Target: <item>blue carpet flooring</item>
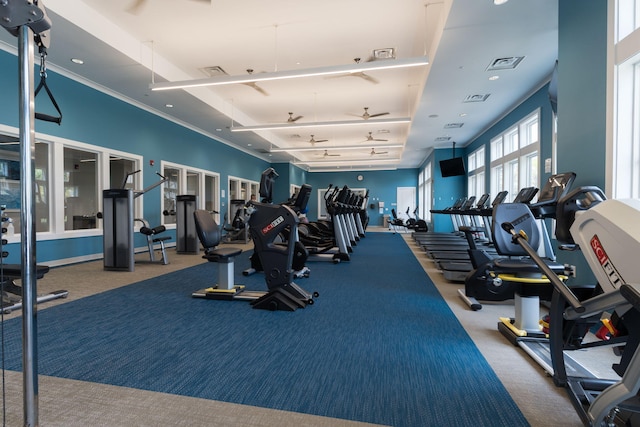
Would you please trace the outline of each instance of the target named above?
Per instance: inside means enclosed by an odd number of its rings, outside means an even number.
[[[350,264],[310,263],[311,277],[295,281],[307,290],[321,293],[315,304],[293,312],[274,312],[252,309],[247,302],[191,299],[191,291],[209,286],[217,275],[217,264],[207,263],[96,295],[38,311],[39,374],[257,406],[395,426],[526,426],[526,420],[426,275],[400,235],[370,232],[355,249]],[[21,327],[19,318],[5,322],[7,369],[21,370]],[[239,273],[235,282],[246,284],[249,289],[265,289],[263,276],[242,277]],[[246,253],[235,261],[238,273],[249,264]]]

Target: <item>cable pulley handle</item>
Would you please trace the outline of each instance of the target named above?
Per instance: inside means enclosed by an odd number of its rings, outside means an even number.
[[[58,117],[42,113],[35,112],[35,118],[44,121],[56,123],[61,126],[62,117],[62,113],[55,99],[46,82],[46,48],[40,46],[41,63],[40,74],[41,79],[39,84],[34,93],[34,100],[39,93],[42,88],[44,88],[51,102],[59,115]]]
[[[538,266],[551,282],[555,288],[571,306],[575,311],[577,313],[582,313],[586,310],[580,301],[572,291],[567,287],[541,258],[535,250],[528,244],[526,233],[518,233],[512,223],[508,222],[503,222],[501,226],[503,230],[512,235],[512,240],[514,244],[519,244]]]

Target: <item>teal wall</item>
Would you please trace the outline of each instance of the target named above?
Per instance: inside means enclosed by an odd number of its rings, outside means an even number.
[[[269,167],[269,163],[235,149],[211,138],[186,128],[57,74],[49,70],[47,82],[63,113],[62,126],[40,121],[36,121],[36,132],[143,156],[143,178],[145,187],[157,181],[156,171],[160,171],[160,160],[220,173],[221,188],[226,189],[229,175],[250,180],[259,180],[263,170]],[[0,123],[18,128],[18,62],[16,57],[0,50],[0,91],[3,95],[0,105]],[[102,253],[102,235],[92,237],[39,241],[37,248],[37,261],[42,262]],[[162,197],[159,187],[144,195],[144,217],[152,224],[161,224]],[[36,100],[36,111],[52,114],[47,97],[40,94]],[[20,249],[18,243],[7,246],[10,253],[7,262],[20,262]],[[137,235],[136,246],[144,246],[146,241]],[[226,190],[225,198],[221,198],[221,204],[228,205]],[[151,159],[155,160],[155,166],[148,165]]]
[[[467,176],[455,176],[442,178],[439,161],[449,159],[454,155],[451,148],[434,150],[431,157],[433,162],[432,168],[433,184],[432,190],[433,194],[432,210],[442,210],[452,206],[457,199],[466,196]],[[438,232],[450,232],[454,229],[449,215],[437,214],[432,214],[432,230]],[[456,150],[456,157],[463,156],[466,168],[466,150]]]
[[[586,2],[577,0],[559,0],[559,55],[558,78],[558,169],[563,170],[571,170],[577,173],[575,185],[595,185],[605,189],[606,111],[607,21],[607,0],[591,0]]]
[[[346,185],[351,188],[365,188],[369,190],[369,199],[367,210],[370,225],[383,225],[383,215],[391,215],[391,209],[396,207],[397,200],[396,187],[415,187],[417,193],[417,169],[401,169],[393,171],[365,171],[345,172],[309,173],[307,183],[311,185],[313,190],[309,203],[308,219],[313,220],[317,219],[318,205],[318,189],[326,189],[330,185],[342,187]],[[384,210],[382,215],[377,207],[380,201],[384,202]],[[373,210],[368,206],[372,203],[377,206]],[[357,180],[358,175],[362,175],[362,181]]]
[[[278,177],[273,188],[273,203],[279,203],[288,200],[292,195],[290,192],[290,185],[295,185],[300,186],[306,183],[308,172],[290,163],[276,163],[271,165],[278,174]]]
[[[574,186],[593,185],[605,189],[606,159],[606,140],[607,20],[607,0],[591,0],[586,2],[577,0],[559,0],[559,56],[558,79],[558,145],[557,149],[559,170],[572,170],[577,174]],[[578,277],[574,281],[584,283],[595,283],[595,279],[581,253],[558,251],[559,261],[577,266]]]

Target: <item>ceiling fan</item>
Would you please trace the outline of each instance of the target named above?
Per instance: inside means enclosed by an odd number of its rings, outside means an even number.
[[[260,93],[265,96],[269,96],[269,93],[258,85],[256,82],[245,82],[247,83],[242,83],[242,84],[252,88],[259,92]],[[254,69],[248,69],[246,70],[249,75],[253,74]]]
[[[295,117],[293,117],[293,112],[289,112],[289,118],[287,119],[287,123],[294,123],[298,120],[304,117],[305,116],[300,115]]]
[[[368,108],[370,107],[364,107],[364,113],[361,115],[353,114],[349,114],[356,117],[360,117],[365,120],[369,120],[368,119],[390,114],[389,112],[385,112],[373,114],[368,113]]]
[[[371,76],[363,72],[353,72],[351,73],[347,73],[339,75],[325,77],[327,78],[331,78],[352,77],[356,77],[361,78],[373,84],[378,84],[379,82],[378,80]],[[361,58],[354,58],[354,62],[357,64],[361,62]]]
[[[138,14],[146,2],[148,0],[134,0],[132,4],[126,9],[128,13],[134,14]],[[211,0],[192,0],[195,1],[206,3],[211,3]]]
[[[308,142],[310,142],[313,146],[316,142],[317,143],[327,142],[329,140],[325,139],[321,139],[317,140],[314,138],[314,135],[311,135],[311,137]]]
[[[373,147],[370,153],[371,156],[377,155],[381,155],[388,154],[388,151],[380,152],[375,151],[375,150]]]
[[[385,142],[389,140],[385,139],[375,138],[372,136],[372,132],[369,132],[366,138],[367,138],[364,142],[370,142],[374,141],[381,142]]]
[[[324,150],[324,155],[323,153],[322,157],[337,157],[341,155],[339,154],[330,154],[329,155],[328,150]]]

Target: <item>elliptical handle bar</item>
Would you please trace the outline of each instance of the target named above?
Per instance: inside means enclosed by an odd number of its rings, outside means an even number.
[[[580,301],[576,296],[558,277],[549,267],[533,248],[528,244],[527,237],[524,232],[516,232],[515,227],[509,222],[503,222],[501,226],[503,230],[512,235],[512,242],[521,246],[544,273],[551,282],[556,290],[558,291],[577,313],[582,313],[586,310]]]

